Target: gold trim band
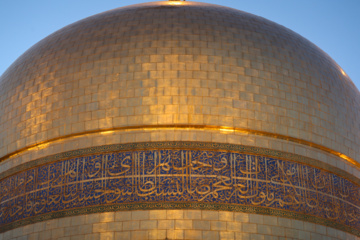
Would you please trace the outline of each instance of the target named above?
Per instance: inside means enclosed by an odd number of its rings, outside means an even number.
[[[200,125],[172,124],[170,125],[150,125],[130,126],[113,128],[93,130],[79,133],[76,133],[54,138],[48,140],[33,144],[27,147],[22,148],[6,155],[0,158],[0,162],[19,154],[32,149],[41,147],[57,141],[90,134],[102,133],[103,134],[111,133],[117,131],[151,130],[168,129],[184,129],[209,130],[225,132],[234,132],[246,134],[250,134],[259,136],[263,136],[273,138],[284,140],[296,143],[315,148],[331,154],[341,158],[345,160],[349,163],[360,169],[360,163],[346,155],[319,144],[314,143],[309,141],[288,136],[269,132],[249,129],[232,127],[221,126],[205,125]]]

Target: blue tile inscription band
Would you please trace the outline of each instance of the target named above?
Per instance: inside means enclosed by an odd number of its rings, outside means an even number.
[[[113,153],[104,153],[58,161],[29,169],[2,179],[0,183],[0,223],[3,227],[13,222],[40,215],[62,211],[95,206],[132,203],[148,203],[167,202],[236,204],[296,212],[330,220],[347,226],[353,229],[360,230],[360,190],[358,185],[342,177],[314,167],[290,161],[269,157],[217,150],[171,149],[158,149],[156,150],[132,150]]]

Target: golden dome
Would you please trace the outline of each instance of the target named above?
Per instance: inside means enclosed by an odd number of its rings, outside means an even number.
[[[215,5],[185,1],[163,1],[140,4],[116,9],[92,16],[67,26],[47,37],[32,47],[14,62],[0,78],[0,154],[2,174],[8,171],[14,173],[17,166],[60,153],[76,150],[113,144],[169,141],[220,143],[235,144],[258,148],[270,149],[317,160],[316,166],[332,171],[334,166],[342,174],[346,172],[354,182],[358,181],[360,161],[360,93],[346,74],[329,56],[312,43],[290,30],[266,19],[234,9]]]
[[[181,124],[221,126],[266,132],[287,136],[327,147],[359,160],[359,93],[355,86],[332,59],[310,42],[290,30],[263,18],[225,7],[201,3],[164,1],[160,2],[140,4],[108,11],[85,19],[63,28],[38,43],[21,56],[1,77],[1,90],[2,102],[0,151],[2,156],[43,141],[77,133],[128,126]]]

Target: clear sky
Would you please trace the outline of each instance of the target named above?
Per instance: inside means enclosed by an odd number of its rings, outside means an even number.
[[[331,56],[345,71],[360,90],[360,0],[253,0],[199,0],[197,1],[217,4],[234,8],[267,18],[293,30],[313,42]],[[130,1],[118,0],[43,0],[0,0],[0,75],[4,72],[19,56],[35,43],[55,31],[71,23],[94,14],[122,6],[145,2],[137,0]]]

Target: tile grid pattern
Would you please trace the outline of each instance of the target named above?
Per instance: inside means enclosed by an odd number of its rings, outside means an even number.
[[[113,10],[75,23],[51,35],[37,44],[16,61],[0,78],[0,157],[38,142],[71,134],[106,128],[141,125],[186,124],[211,125],[246,128],[294,137],[316,143],[345,154],[360,162],[360,98],[359,92],[348,77],[336,63],[315,46],[291,31],[259,17],[223,7],[199,3],[183,2],[181,6],[170,6],[170,2],[157,2]],[[269,229],[271,221],[278,221],[282,218],[254,215],[264,220],[258,225],[242,225],[236,230],[217,230],[211,218],[205,225],[211,228],[199,229],[201,218],[196,217],[179,230],[180,219],[174,218],[173,236],[164,230],[157,219],[158,234],[146,229],[136,219],[119,221],[107,227],[108,233],[99,231],[100,225],[84,224],[84,228],[67,226],[48,229],[46,224],[58,224],[64,220],[75,222],[97,214],[92,214],[48,221],[23,227],[0,234],[0,239],[112,239],[116,237],[126,239],[155,239],[164,237],[198,239],[203,238],[228,239],[356,239],[356,237],[331,228],[309,223],[302,223],[313,226],[312,230],[299,228],[300,221],[286,219],[285,235],[279,235],[275,229]],[[128,142],[159,141],[207,141],[239,144],[274,149],[313,158],[336,167],[359,178],[359,169],[352,168],[341,160],[307,147],[273,139],[235,134],[194,131],[174,131],[164,137],[165,131],[144,132],[91,136],[42,147],[0,163],[0,171],[4,172],[35,159],[80,148]],[[140,227],[132,230],[123,227],[128,224]],[[173,133],[180,135],[178,139],[173,138]],[[181,210],[184,218],[188,210]],[[42,226],[42,230],[35,230],[36,226]],[[246,232],[249,228],[258,232]]]
[[[236,213],[225,211],[187,210],[146,210],[139,211],[114,212],[91,214],[52,220],[29,225],[0,234],[0,240],[48,240],[52,239],[65,240],[111,240],[115,239],[130,240],[162,240],[166,238],[171,239],[185,239],[194,240],[198,239],[227,240],[320,240],[359,240],[360,238],[332,228],[307,222],[278,217],[244,213]]]
[[[169,7],[167,1],[115,10],[83,20],[53,34],[36,45],[27,52],[2,75],[0,91],[0,155],[4,155],[37,142],[68,134],[96,129],[145,124],[202,124],[241,127],[286,135],[314,142],[343,153],[359,161],[359,105],[359,93],[348,78],[341,73],[341,69],[325,54],[307,41],[291,31],[259,17],[218,6],[187,2],[180,6]]]

